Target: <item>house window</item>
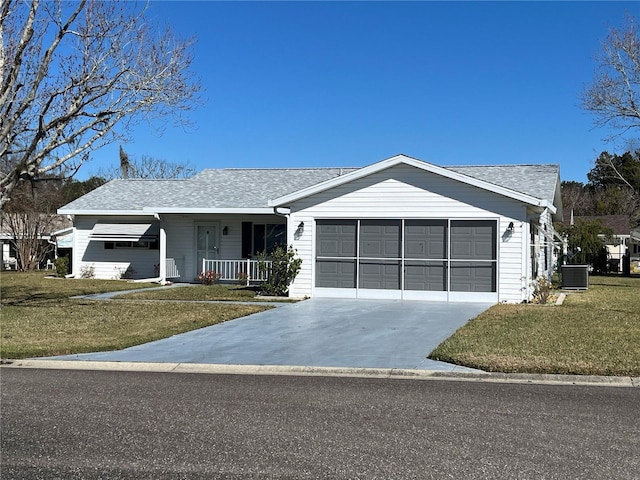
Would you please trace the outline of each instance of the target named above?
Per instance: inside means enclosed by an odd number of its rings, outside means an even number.
[[[243,222],[242,229],[242,254],[243,258],[248,258],[264,252],[268,254],[272,252],[276,246],[286,246],[286,224],[262,224],[247,222]]]
[[[104,249],[148,249],[155,250],[159,249],[158,240],[141,240],[139,241],[126,241],[104,242]]]

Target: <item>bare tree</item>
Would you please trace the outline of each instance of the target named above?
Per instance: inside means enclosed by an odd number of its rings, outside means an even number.
[[[63,201],[62,181],[55,179],[48,181],[44,180],[36,183],[22,182],[14,191],[12,200],[7,203],[0,216],[0,227],[4,234],[9,236],[9,240],[16,252],[17,268],[24,271],[38,268],[51,253],[54,249],[53,245],[49,240],[51,233],[61,229],[69,223],[64,217],[54,213]]]
[[[595,122],[597,126],[608,126],[616,131],[615,136],[623,134],[632,129],[640,127],[640,40],[635,22],[632,17],[627,17],[627,22],[622,30],[612,28],[602,44],[602,52],[596,56],[597,68],[592,84],[582,93],[582,107],[596,116]]]
[[[578,216],[585,215],[591,215],[595,207],[592,192],[580,182],[572,181],[563,181],[561,184],[561,192],[563,208],[565,218],[568,222],[571,213]]]
[[[199,102],[200,83],[189,72],[192,61],[191,47],[194,41],[177,38],[168,27],[158,30],[145,19],[145,9],[135,3],[120,1],[0,0],[0,158],[10,155],[18,160],[14,169],[0,172],[0,208],[6,204],[17,185],[24,180],[36,180],[52,172],[62,170],[70,174],[89,158],[90,152],[107,144],[125,139],[130,128],[141,121],[166,120],[169,116],[184,126],[185,120],[180,114],[194,108]]]
[[[119,178],[154,179],[168,179],[189,178],[195,174],[196,170],[189,165],[188,162],[173,162],[144,155],[137,159],[129,159],[128,155],[120,145],[120,163],[118,167],[106,168],[101,169],[97,172],[97,176],[107,181]]]

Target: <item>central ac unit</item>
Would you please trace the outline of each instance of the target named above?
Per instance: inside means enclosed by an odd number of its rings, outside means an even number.
[[[562,288],[567,289],[588,289],[588,265],[563,265],[561,268],[562,284]]]

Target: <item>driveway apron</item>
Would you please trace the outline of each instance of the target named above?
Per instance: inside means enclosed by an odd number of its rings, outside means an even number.
[[[473,371],[466,368],[426,359],[428,355],[440,343],[469,320],[492,305],[485,303],[459,303],[383,300],[364,300],[316,298],[298,302],[205,328],[117,351],[59,356],[54,359],[135,362],[165,362],[215,364],[307,366],[330,367],[420,369],[450,371]]]

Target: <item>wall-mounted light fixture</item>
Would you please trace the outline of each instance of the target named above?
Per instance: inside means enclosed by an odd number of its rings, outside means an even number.
[[[224,226],[222,230],[222,234],[225,236],[228,235],[228,226]]]
[[[505,230],[502,235],[502,241],[509,241],[513,234],[514,228],[514,223],[510,222]]]
[[[299,240],[301,237],[304,231],[304,222],[300,222],[296,229],[294,233],[294,238],[295,240]]]

